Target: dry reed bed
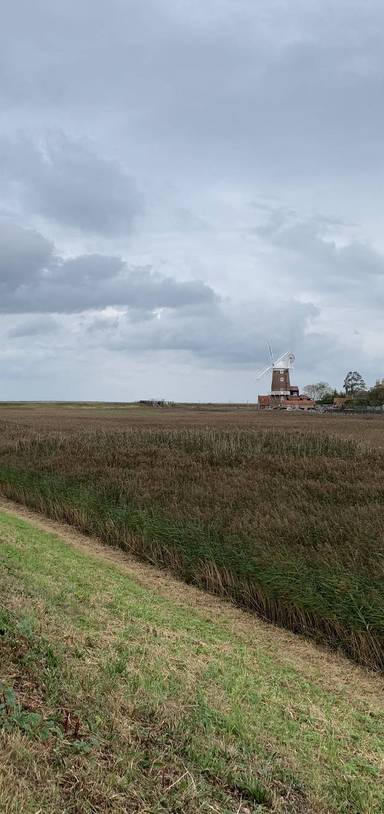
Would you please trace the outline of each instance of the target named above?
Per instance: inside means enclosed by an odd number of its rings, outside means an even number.
[[[5,495],[121,547],[170,570],[187,580],[227,597],[282,626],[327,641],[370,668],[384,669],[383,531],[384,527],[384,454],[362,442],[314,433],[283,433],[277,430],[196,428],[77,431],[70,433],[34,431],[32,427],[0,422],[0,489]]]

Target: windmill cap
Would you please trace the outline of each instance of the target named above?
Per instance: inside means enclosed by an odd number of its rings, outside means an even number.
[[[292,366],[295,360],[295,355],[291,352],[287,352],[281,356],[275,361],[273,365],[273,369],[287,369]]]

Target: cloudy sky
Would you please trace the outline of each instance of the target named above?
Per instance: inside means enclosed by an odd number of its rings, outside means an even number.
[[[184,400],[252,400],[270,384],[256,381],[256,371],[267,363],[267,341],[277,354],[290,349],[296,354],[295,382],[301,385],[322,379],[340,387],[346,371],[356,367],[370,384],[384,373],[384,232],[383,228],[384,6],[381,0],[103,0],[2,0],[0,39],[0,399],[131,399],[156,397]]]

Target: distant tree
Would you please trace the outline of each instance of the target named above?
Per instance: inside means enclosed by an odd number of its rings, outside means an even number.
[[[319,403],[324,404],[333,404],[334,400],[338,395],[338,394],[336,390],[329,390],[319,399]]]
[[[344,389],[347,396],[353,396],[357,394],[362,393],[366,391],[366,385],[364,380],[359,372],[355,371],[349,371],[346,376],[344,380]]]
[[[316,401],[322,400],[328,395],[332,392],[331,388],[329,384],[325,382],[317,382],[319,383],[309,384],[304,387],[304,392],[312,399]]]
[[[369,403],[374,406],[384,405],[384,381],[379,380],[368,392],[369,399]]]

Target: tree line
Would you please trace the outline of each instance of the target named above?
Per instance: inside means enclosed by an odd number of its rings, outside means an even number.
[[[357,371],[349,370],[344,379],[343,388],[339,391],[333,388],[326,382],[320,382],[309,384],[304,387],[304,391],[310,398],[319,403],[324,404],[332,404],[335,398],[348,398],[348,403],[354,406],[375,406],[384,405],[384,379],[377,380],[373,387],[367,388],[366,384],[361,374]]]

